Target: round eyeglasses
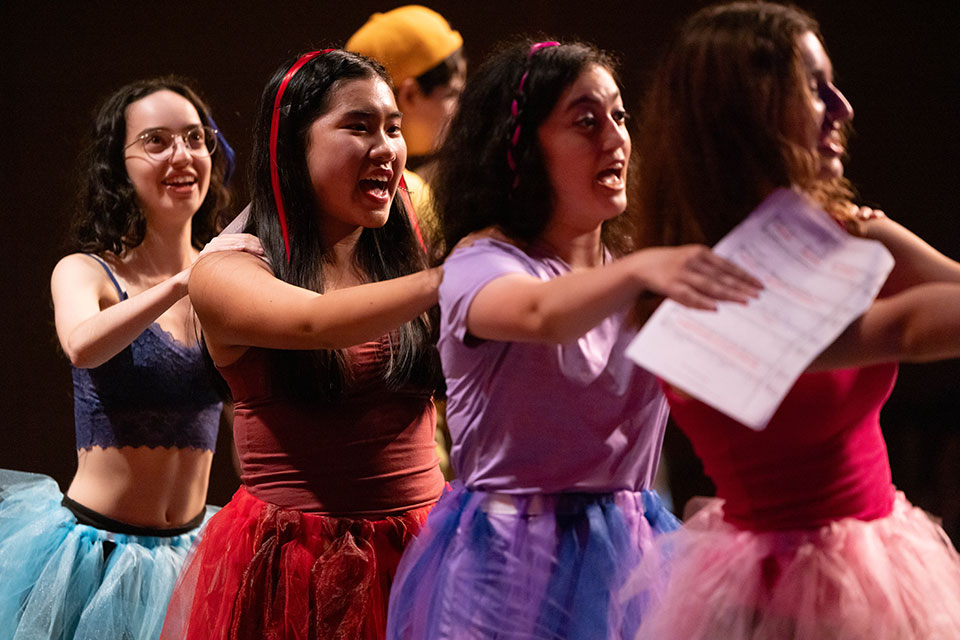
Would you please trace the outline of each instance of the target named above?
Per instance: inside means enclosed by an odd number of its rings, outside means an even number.
[[[124,151],[139,144],[147,156],[158,161],[166,161],[172,154],[178,137],[182,140],[185,149],[194,156],[201,157],[212,155],[217,148],[217,130],[208,126],[192,126],[178,132],[165,128],[156,128],[145,131],[138,136],[136,140],[124,147]]]

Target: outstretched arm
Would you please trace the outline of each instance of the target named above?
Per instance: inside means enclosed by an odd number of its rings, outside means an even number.
[[[190,268],[180,272],[164,281],[126,300],[121,301],[107,274],[95,260],[83,254],[70,254],[59,261],[51,275],[51,290],[54,306],[56,329],[62,348],[75,367],[90,368],[101,365],[125,348],[165,311],[186,295]],[[245,251],[257,256],[263,253],[259,241],[246,233],[214,238],[202,251],[201,255],[221,251]]]
[[[671,298],[685,305],[702,309],[715,309],[717,301],[744,302],[759,291],[761,284],[741,269],[702,246],[652,248],[637,251],[608,265],[571,273],[545,281],[523,274],[511,274],[493,280],[479,291],[473,299],[467,315],[467,330],[478,338],[505,341],[541,342],[562,344],[578,338],[612,313],[631,305],[640,293],[648,291]]]
[[[932,283],[912,287],[894,296],[878,300],[814,361],[809,370],[813,371],[867,365],[893,361],[923,362],[960,357],[960,283]]]
[[[863,223],[865,237],[882,242],[895,258],[895,266],[881,292],[881,296],[893,295],[915,285],[936,282],[947,282],[960,283],[960,262],[951,259],[938,251],[918,236],[896,222],[884,216],[880,216]]]
[[[187,293],[187,280],[185,271],[129,299],[121,301],[103,268],[90,257],[82,254],[70,254],[59,261],[51,275],[51,290],[54,307],[56,329],[62,348],[74,366],[81,368],[92,368],[104,363],[125,348],[165,311]]]
[[[437,303],[437,291],[442,275],[440,267],[393,279],[351,287],[320,294],[288,284],[276,278],[267,265],[253,256],[239,253],[227,253],[203,258],[195,265],[189,284],[190,297],[202,325],[209,350],[215,362],[222,365],[231,362],[250,346],[276,349],[339,349],[375,339],[416,317]]]

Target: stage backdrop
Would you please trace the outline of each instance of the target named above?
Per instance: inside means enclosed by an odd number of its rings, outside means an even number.
[[[62,241],[77,186],[76,159],[89,130],[95,105],[113,89],[138,78],[176,72],[195,81],[214,109],[216,120],[237,151],[239,163],[238,202],[246,202],[244,179],[250,152],[250,133],[260,90],[277,64],[299,52],[341,44],[374,11],[391,8],[399,3],[282,0],[275,2],[62,2],[6,0],[0,5],[0,105],[0,173],[2,225],[2,380],[0,384],[0,467],[45,472],[66,486],[75,468],[69,363],[59,351],[52,322],[48,278],[62,251]],[[867,204],[879,206],[954,258],[960,258],[960,230],[955,222],[960,103],[956,33],[960,32],[960,3],[847,0],[840,2],[799,2],[820,19],[841,87],[856,109],[849,173]],[[469,61],[476,64],[503,38],[522,32],[589,40],[620,55],[628,107],[635,110],[654,62],[682,18],[704,3],[648,1],[488,0],[482,2],[460,1],[429,2],[463,34]],[[956,539],[960,514],[960,428],[960,369],[955,363],[905,368],[884,416],[896,481],[914,501],[945,518]],[[211,502],[223,504],[238,485],[229,458],[229,439],[221,438],[211,489]]]

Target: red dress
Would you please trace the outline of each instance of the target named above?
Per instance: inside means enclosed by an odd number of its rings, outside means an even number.
[[[429,391],[419,390],[388,390],[378,374],[386,360],[384,340],[348,349],[353,383],[345,398],[337,403],[293,403],[277,392],[270,371],[269,351],[251,348],[236,363],[220,369],[235,398],[234,436],[241,464],[243,485],[228,505],[209,522],[176,587],[164,626],[162,638],[383,638],[390,584],[405,545],[419,530],[444,487],[433,443],[435,412]]]
[[[764,431],[754,431],[674,389],[666,389],[673,417],[690,439],[720,497],[698,512],[678,532],[659,538],[630,587],[649,592],[651,599],[638,638],[690,640],[713,638],[735,639],[960,638],[960,559],[942,530],[925,513],[909,504],[893,487],[878,415],[896,380],[896,364],[801,375]]]

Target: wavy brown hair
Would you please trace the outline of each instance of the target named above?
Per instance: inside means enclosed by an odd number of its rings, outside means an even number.
[[[203,125],[213,126],[208,107],[195,90],[183,79],[171,75],[134,82],[117,90],[106,99],[97,111],[89,145],[80,159],[85,172],[78,204],[67,241],[69,251],[100,254],[110,252],[118,255],[141,244],[146,231],[146,219],[137,199],[135,189],[126,171],[124,156],[126,133],[126,110],[129,105],[158,91],[169,90],[186,98],[196,109]],[[210,183],[206,197],[192,219],[192,245],[199,250],[213,237],[230,204],[230,194],[225,181],[227,159],[224,153],[214,153],[212,157]]]
[[[848,217],[850,186],[844,179],[820,180],[818,153],[795,142],[797,124],[809,118],[807,72],[798,48],[798,36],[810,31],[822,41],[818,24],[809,14],[793,7],[765,2],[738,2],[705,8],[687,20],[658,70],[642,111],[638,200],[642,222],[641,245],[673,245],[693,242],[713,245],[738,223],[774,188],[796,186],[811,194],[823,207],[842,220]]]

